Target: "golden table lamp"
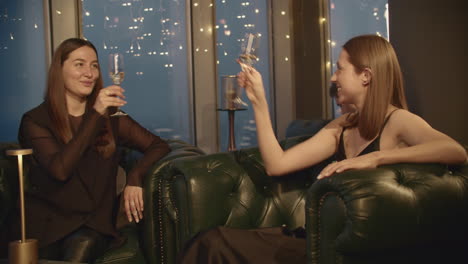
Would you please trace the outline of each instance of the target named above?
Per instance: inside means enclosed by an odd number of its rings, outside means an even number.
[[[19,192],[20,203],[21,217],[21,240],[13,241],[9,243],[9,264],[38,264],[38,241],[35,239],[26,239],[25,213],[24,196],[23,169],[23,155],[29,155],[33,153],[33,149],[19,149],[17,150],[7,150],[6,154],[10,156],[17,156],[18,160]]]

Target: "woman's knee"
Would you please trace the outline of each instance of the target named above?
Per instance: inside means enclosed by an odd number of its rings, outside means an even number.
[[[83,262],[88,262],[94,260],[103,254],[108,245],[109,241],[105,235],[101,234],[96,231],[89,228],[80,228],[79,230],[73,233],[64,240],[63,244],[64,256],[64,260],[68,261]]]
[[[217,256],[221,254],[224,243],[222,232],[222,227],[216,227],[199,233],[186,243],[185,247],[178,255],[176,263],[182,263],[186,264],[197,263],[203,263],[200,260],[209,262],[206,263],[213,263],[207,260],[213,259],[213,256]]]
[[[223,235],[223,231],[224,227],[216,227],[203,232],[202,232],[197,236],[196,241],[206,247],[212,249],[219,247],[220,245],[224,243]]]

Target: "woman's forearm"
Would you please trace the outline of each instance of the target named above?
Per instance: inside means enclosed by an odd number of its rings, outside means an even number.
[[[258,143],[259,147],[266,170],[269,175],[277,175],[281,173],[278,170],[280,160],[284,152],[278,142],[273,130],[270,116],[268,106],[266,99],[258,101],[260,102],[253,103],[254,113],[256,123]]]
[[[379,151],[377,155],[378,163],[380,165],[399,163],[405,162],[412,163],[432,163],[455,164],[460,164],[467,161],[467,153],[463,147],[454,141],[442,140],[438,140],[405,148]]]

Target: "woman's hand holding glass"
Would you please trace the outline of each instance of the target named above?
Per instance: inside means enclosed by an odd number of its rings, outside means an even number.
[[[124,190],[124,201],[125,211],[129,222],[132,222],[134,219],[137,224],[143,217],[143,212],[144,208],[143,199],[143,191],[142,187],[134,186],[126,186]]]
[[[238,82],[239,86],[244,87],[247,95],[249,99],[253,105],[257,105],[259,103],[266,102],[266,98],[261,74],[254,68],[250,66],[240,63],[243,71],[238,74]]]
[[[125,90],[121,87],[116,85],[112,85],[105,88],[101,89],[97,97],[94,105],[94,109],[99,113],[102,115],[104,115],[109,107],[120,107],[126,104],[127,102],[123,99],[125,98],[124,94],[123,94]]]

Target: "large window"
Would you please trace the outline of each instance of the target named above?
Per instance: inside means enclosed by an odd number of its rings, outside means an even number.
[[[241,52],[241,45],[247,33],[255,34],[260,36],[259,51],[259,61],[253,66],[262,74],[267,98],[272,110],[272,93],[273,89],[270,80],[270,52],[269,5],[267,0],[252,1],[234,0],[216,0],[216,7],[215,23],[216,33],[217,62],[218,82],[218,87],[220,87],[221,76],[226,75],[235,75],[241,70],[236,61]],[[242,100],[249,104],[246,111],[240,111],[236,113],[235,122],[235,132],[237,148],[245,148],[257,145],[256,126],[252,107],[244,92]],[[226,111],[219,114],[220,151],[226,151],[228,144],[228,117]]]
[[[331,47],[332,73],[336,70],[336,60],[337,62],[341,50],[346,41],[352,38],[352,37],[364,34],[375,34],[384,37],[388,39],[389,35],[388,22],[388,5],[387,0],[329,0],[330,20],[330,40],[328,40]],[[341,114],[339,108],[334,102],[334,112],[335,118]]]
[[[144,0],[104,0],[100,1],[90,0],[82,0],[82,27],[84,36],[95,44],[99,53],[102,73],[107,73],[108,61],[108,54],[117,52],[124,54],[125,72],[125,79],[121,86],[125,89],[128,103],[123,109],[141,124],[153,132],[165,138],[178,139],[194,143],[192,112],[191,79],[189,72],[190,67],[188,57],[191,52],[188,47],[186,20],[186,1]],[[110,85],[110,78],[104,75],[105,84]]]
[[[1,128],[0,131],[0,141],[16,141],[20,120],[23,113],[41,103],[43,99],[47,70],[45,50],[43,14],[42,0],[19,1],[13,0],[2,0],[0,7],[0,72],[1,84],[0,111]]]

